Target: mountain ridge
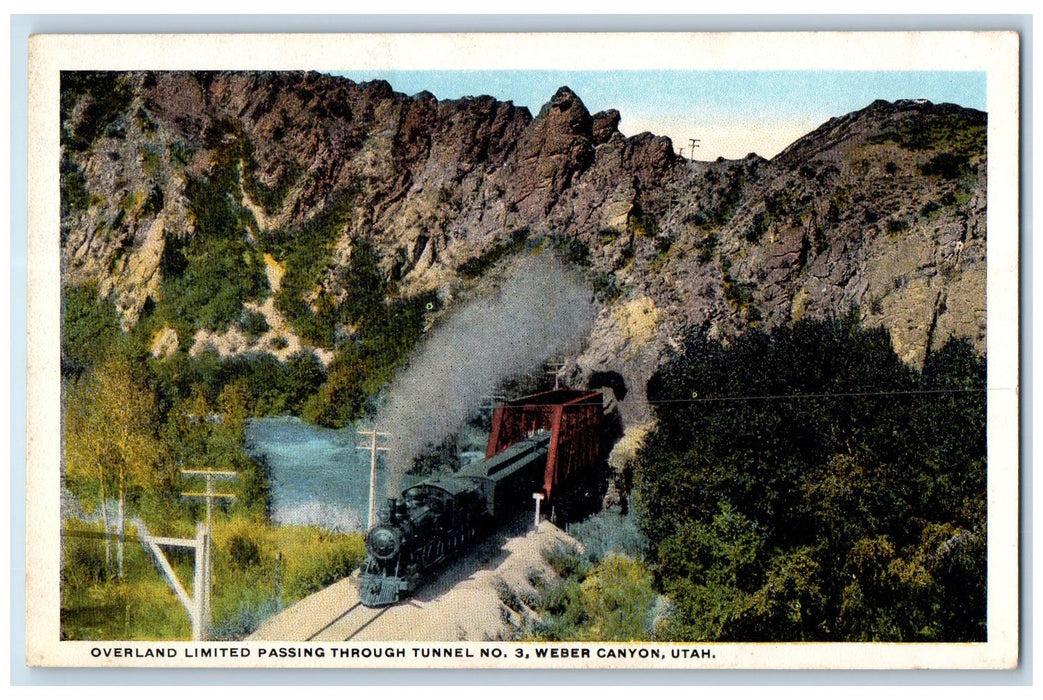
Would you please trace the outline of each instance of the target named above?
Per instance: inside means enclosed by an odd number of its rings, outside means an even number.
[[[292,347],[317,347],[328,364],[338,341],[354,332],[344,313],[358,291],[346,285],[365,242],[392,298],[434,293],[439,301],[432,320],[467,296],[499,262],[535,245],[552,245],[568,261],[586,271],[599,299],[600,312],[588,344],[570,362],[569,379],[582,384],[596,374],[617,373],[632,390],[631,420],[639,420],[646,379],[687,328],[702,325],[721,338],[806,317],[837,316],[856,308],[866,325],[886,327],[899,356],[915,366],[950,336],[965,337],[983,352],[985,328],[985,115],[975,110],[920,101],[878,102],[830,120],[768,160],[752,154],[743,160],[689,161],[677,155],[668,137],[620,134],[618,110],[590,114],[579,96],[563,85],[537,113],[487,96],[439,101],[428,93],[404,96],[385,81],[362,83],[315,73],[167,73],[62,74],[63,283],[98,282],[101,295],[114,300],[127,329],[169,308],[173,280],[214,267],[200,241],[217,241],[246,262],[236,274],[254,281],[240,284],[228,305],[257,312],[272,295],[296,318],[283,318],[282,335],[308,336],[302,324],[328,317],[334,327]],[[243,327],[242,318],[223,312],[214,323],[188,306],[179,328],[160,327],[163,354],[199,348]],[[260,351],[285,357],[273,331],[253,340],[243,331],[234,351]],[[290,270],[291,291],[275,291],[265,277],[268,258]],[[179,250],[187,266],[169,264]]]

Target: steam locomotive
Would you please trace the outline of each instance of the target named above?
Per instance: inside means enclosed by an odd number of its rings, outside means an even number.
[[[376,607],[392,604],[413,593],[432,570],[505,521],[518,510],[531,505],[534,492],[548,500],[590,470],[601,457],[602,407],[601,393],[559,389],[512,401],[495,408],[485,459],[463,467],[451,476],[435,477],[406,488],[396,497],[390,498],[380,512],[379,521],[365,536],[367,555],[359,571],[359,598],[365,606]]]

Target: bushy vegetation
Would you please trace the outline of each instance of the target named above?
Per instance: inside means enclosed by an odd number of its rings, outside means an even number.
[[[164,359],[149,359],[148,362],[156,378],[157,394],[164,403],[188,400],[194,394],[201,394],[212,404],[227,386],[238,383],[244,385],[248,414],[253,415],[300,415],[305,406],[326,380],[327,374],[317,357],[311,351],[302,351],[291,355],[284,363],[268,353],[246,354],[222,359],[216,352],[210,351],[191,357],[182,351]]]
[[[569,527],[569,534],[582,544],[582,551],[560,543],[542,553],[558,577],[548,580],[537,572],[530,575],[530,582],[540,595],[524,602],[539,617],[518,633],[520,638],[553,641],[603,641],[648,640],[654,638],[662,604],[661,597],[654,591],[652,574],[643,560],[647,542],[634,516],[605,511]]]
[[[559,545],[543,554],[559,577],[552,583],[535,576],[530,580],[541,595],[530,603],[539,618],[519,634],[520,638],[544,641],[633,641],[648,640],[653,637],[659,606],[659,598],[653,588],[653,579],[648,567],[638,558],[609,550],[599,557],[581,553],[565,545]]]
[[[215,519],[212,636],[217,639],[236,639],[250,634],[266,617],[349,574],[364,557],[364,545],[360,534],[336,534],[313,528],[268,525],[253,518],[221,514]],[[61,626],[63,639],[118,640],[187,639],[192,634],[189,617],[132,533],[126,548],[126,573],[123,581],[111,579],[105,574],[103,541],[75,535],[65,538],[63,556]],[[191,595],[192,567],[191,555],[167,555]],[[71,519],[64,524],[65,529],[74,533],[103,531],[97,525]],[[181,536],[190,536],[190,522],[173,522],[162,531],[181,530]]]
[[[258,202],[266,213],[270,215],[278,211],[283,204],[291,188],[299,179],[303,173],[301,166],[294,161],[290,161],[272,187],[266,186],[256,175],[255,164],[251,161],[251,165],[244,183],[244,188],[251,198]]]
[[[302,353],[282,363],[269,355],[222,360],[213,352],[193,358],[181,351],[163,360],[148,356],[146,332],[121,332],[114,307],[93,284],[63,289],[62,348],[64,483],[87,517],[64,525],[70,532],[127,532],[125,545],[115,538],[70,536],[63,539],[61,634],[68,639],[184,639],[191,633],[188,618],[134,537],[134,518],[140,518],[154,535],[190,537],[204,516],[204,504],[180,498],[183,491],[199,491],[199,484],[181,474],[182,469],[236,470],[239,480],[221,486],[237,495],[233,503],[223,503],[215,513],[214,625],[218,636],[233,637],[248,633],[265,617],[285,605],[346,575],[360,562],[364,548],[359,535],[338,535],[310,528],[280,528],[269,526],[270,493],[266,463],[248,457],[244,445],[247,418],[255,413],[299,411],[326,378],[313,353]],[[192,581],[192,559],[175,555],[173,564],[183,582]]]
[[[985,363],[965,341],[954,340],[928,355],[922,373],[906,365],[894,354],[887,331],[861,329],[853,316],[841,321],[801,321],[770,333],[751,331],[725,346],[694,331],[679,354],[652,377],[647,392],[659,419],[640,454],[635,476],[636,504],[652,548],[650,556],[657,583],[674,604],[665,628],[665,637],[680,640],[980,641],[985,639],[986,466],[985,461]]]
[[[348,291],[347,296],[339,305],[329,307],[337,324],[354,327],[355,332],[338,343],[337,353],[323,385],[303,409],[302,418],[326,427],[340,427],[361,417],[369,407],[370,399],[393,378],[395,372],[405,361],[422,334],[427,314],[437,309],[438,301],[434,292],[408,297],[399,296],[390,282],[380,271],[376,254],[367,241],[358,241],[350,264],[339,277],[338,286]]]
[[[275,299],[276,308],[301,337],[314,345],[330,348],[334,347],[336,327],[343,315],[336,303],[320,285],[331,258],[334,245],[348,219],[351,203],[351,197],[343,196],[323,209],[304,225],[267,233],[263,241],[263,249],[285,266],[286,271]],[[360,295],[365,298],[360,303],[383,302],[383,298],[374,298],[378,291],[369,286],[356,286],[353,282],[372,283],[371,279],[361,280],[347,280],[352,298]],[[370,249],[364,245],[365,250],[357,251],[353,256],[354,270],[367,266],[376,267]],[[307,301],[317,289],[319,296]],[[372,267],[365,267],[365,272],[370,272]]]
[[[906,220],[899,218],[895,218],[893,219],[889,219],[886,223],[886,230],[891,238],[895,238],[900,234],[909,229],[909,224]]]
[[[183,240],[170,240],[165,247],[161,261],[162,285],[156,316],[159,323],[173,327],[181,338],[189,338],[200,328],[222,332],[240,317],[244,301],[259,301],[269,293],[263,256],[249,241],[248,232],[257,225],[241,201],[239,162],[236,158],[237,152],[229,148],[220,152],[215,165],[207,177],[188,177],[185,190],[196,233]]]
[[[648,542],[640,527],[637,519],[632,513],[625,515],[606,510],[577,523],[569,525],[567,529],[568,533],[581,543],[589,560],[596,562],[611,553],[623,555],[636,559],[643,558],[647,552]]]
[[[80,167],[70,159],[63,158],[60,171],[61,185],[61,212],[63,217],[78,214],[87,211],[90,201],[86,177]]]
[[[921,173],[926,176],[938,175],[945,179],[957,179],[969,169],[969,156],[964,154],[958,154],[946,152],[942,152],[934,155],[925,163],[920,166]]]
[[[758,211],[753,217],[750,225],[745,231],[744,236],[747,241],[754,244],[758,243],[768,229],[768,226],[771,220],[770,215],[764,211]]]
[[[244,308],[240,315],[239,324],[248,337],[255,340],[268,331],[270,327],[264,314],[250,309]]]
[[[554,246],[565,262],[571,265],[583,266],[585,267],[590,265],[590,251],[589,247],[585,242],[578,238],[573,236],[559,236],[554,238]]]
[[[93,282],[82,285],[63,288],[62,299],[61,367],[63,376],[78,376],[110,354],[123,351],[126,346],[125,339],[120,329],[118,317],[114,305],[100,296],[97,283]]]
[[[697,258],[700,263],[705,265],[712,261],[717,249],[719,242],[719,238],[717,232],[712,232],[697,244],[698,253]]]
[[[715,192],[716,201],[706,215],[708,223],[717,226],[722,226],[730,220],[743,202],[745,188],[747,181],[747,176],[742,168],[734,168],[727,171],[727,181],[718,186]]]
[[[870,143],[880,143],[893,142],[904,148],[912,150],[934,150],[966,155],[985,153],[987,133],[986,116],[982,114],[975,117],[966,112],[954,112],[946,114],[937,114],[928,119],[911,116],[900,123],[893,129],[870,137]]]

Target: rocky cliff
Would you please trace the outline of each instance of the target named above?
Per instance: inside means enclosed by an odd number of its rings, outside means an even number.
[[[451,311],[508,257],[551,245],[570,263],[584,270],[601,308],[588,343],[570,359],[571,381],[618,376],[630,391],[629,419],[641,419],[644,384],[665,351],[693,324],[724,337],[801,318],[844,314],[855,308],[867,324],[887,327],[898,353],[913,365],[951,336],[965,337],[985,350],[985,113],[922,101],[882,102],[829,121],[769,161],[752,154],[739,161],[697,162],[678,157],[669,139],[645,133],[627,138],[617,130],[621,116],[614,109],[592,115],[568,87],[560,88],[535,117],[526,109],[485,96],[440,102],[427,92],[407,97],[381,81],[363,84],[315,73],[208,73],[63,74],[62,96],[62,259],[65,284],[98,281],[100,293],[114,300],[128,329],[149,317],[178,320],[154,324],[156,355],[213,345],[225,353],[260,351],[281,356],[311,346],[329,363],[339,342],[356,331],[349,316],[335,311],[365,296],[355,269],[362,253],[372,257],[387,297],[435,293],[429,324]],[[323,318],[335,327],[331,333],[306,330]],[[266,320],[251,331],[248,322],[259,314]]]

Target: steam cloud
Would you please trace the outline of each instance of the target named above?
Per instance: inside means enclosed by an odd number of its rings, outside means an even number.
[[[378,429],[392,433],[386,458],[390,469],[389,495],[395,495],[401,478],[428,443],[436,444],[458,431],[481,401],[495,393],[506,378],[535,371],[549,358],[577,347],[592,327],[595,311],[591,292],[573,272],[561,264],[549,253],[518,260],[500,289],[455,312],[445,323],[433,331],[393,386],[376,422]]]

